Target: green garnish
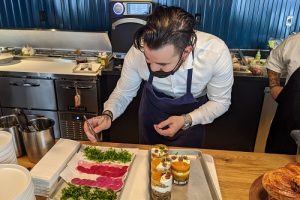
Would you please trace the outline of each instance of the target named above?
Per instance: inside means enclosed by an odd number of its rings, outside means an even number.
[[[126,150],[120,149],[122,150],[118,152],[114,149],[110,148],[109,150],[105,151],[100,150],[95,147],[86,147],[84,150],[84,155],[87,159],[99,162],[109,161],[113,162],[118,161],[124,163],[131,161],[133,155]]]
[[[85,186],[75,186],[71,184],[68,184],[68,187],[64,188],[62,191],[62,195],[61,200],[106,200],[113,200],[117,199],[117,194],[111,190],[103,190],[92,188]]]

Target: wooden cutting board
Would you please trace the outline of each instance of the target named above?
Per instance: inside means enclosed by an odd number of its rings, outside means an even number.
[[[252,184],[249,191],[249,200],[268,200],[268,195],[264,188],[263,189],[262,181],[263,175],[262,175],[258,177]]]

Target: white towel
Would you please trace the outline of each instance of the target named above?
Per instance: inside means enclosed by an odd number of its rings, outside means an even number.
[[[32,169],[30,172],[33,179],[33,182],[37,184],[40,183],[50,188],[58,181],[59,175],[61,172],[66,166],[69,161],[78,150],[80,147],[80,143],[76,141],[67,139],[60,139],[46,154]]]

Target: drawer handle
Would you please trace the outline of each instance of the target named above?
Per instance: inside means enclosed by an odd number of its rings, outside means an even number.
[[[11,86],[24,87],[39,87],[40,85],[41,84],[33,83],[19,83],[13,82],[8,84]]]
[[[91,89],[94,87],[92,86],[77,86],[76,88],[78,89]],[[74,86],[62,86],[63,89],[74,90],[75,88]]]

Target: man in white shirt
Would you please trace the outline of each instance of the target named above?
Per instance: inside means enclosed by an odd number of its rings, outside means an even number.
[[[231,93],[233,82],[232,63],[230,53],[225,43],[220,39],[212,35],[194,30],[195,20],[192,15],[180,8],[174,7],[158,7],[149,17],[146,25],[140,28],[136,33],[134,39],[134,46],[130,49],[125,58],[121,76],[113,92],[104,104],[104,111],[101,117],[89,119],[96,132],[109,128],[113,120],[122,114],[136,95],[142,81],[147,81],[144,86],[139,112],[139,142],[145,144],[161,143],[174,146],[201,147],[204,140],[205,130],[203,125],[210,123],[228,110],[231,102]],[[85,123],[85,131],[90,141],[96,141]]]
[[[270,88],[272,97],[279,103],[270,129],[265,152],[274,153],[296,154],[296,143],[290,136],[290,132],[294,129],[300,129],[300,33],[297,34],[289,37],[280,45],[273,50],[272,50],[267,62],[267,66]],[[280,84],[280,75],[282,71],[287,71],[286,85],[283,88]]]

